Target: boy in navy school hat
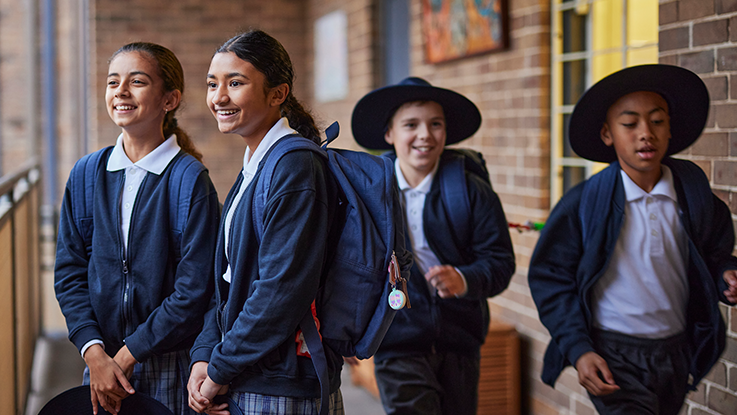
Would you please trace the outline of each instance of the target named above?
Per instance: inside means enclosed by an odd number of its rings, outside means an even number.
[[[666,65],[643,65],[624,69],[599,81],[584,94],[575,107],[570,122],[570,142],[574,151],[583,158],[612,165],[565,194],[551,213],[532,256],[528,275],[530,288],[541,318],[552,337],[544,358],[542,381],[552,386],[566,365],[575,365],[580,382],[601,414],[678,414],[688,390],[694,388],[716,362],[725,347],[725,327],[717,301],[733,303],[737,300],[737,259],[731,255],[735,243],[731,213],[725,204],[712,193],[703,171],[693,163],[668,157],[688,147],[699,137],[707,119],[710,97],[700,77],[683,68]]]
[[[477,414],[480,346],[484,343],[489,323],[488,299],[506,289],[515,268],[514,255],[507,224],[499,198],[488,183],[473,174],[464,173],[470,202],[472,227],[468,235],[461,235],[451,224],[442,201],[439,181],[445,167],[444,146],[456,143],[474,134],[480,125],[481,117],[475,105],[461,94],[431,85],[423,79],[411,77],[395,85],[378,89],[366,95],[357,104],[352,115],[352,131],[358,143],[370,149],[394,150],[396,176],[405,208],[407,231],[414,259],[409,286],[412,307],[398,312],[375,357],[377,380],[383,405],[388,414]]]

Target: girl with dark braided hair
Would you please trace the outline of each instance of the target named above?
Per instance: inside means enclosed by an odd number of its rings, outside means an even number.
[[[69,338],[78,348],[87,365],[83,382],[89,384],[93,411],[98,414],[98,405],[116,415],[120,409],[122,400],[132,393],[141,393],[156,398],[176,414],[190,414],[186,388],[189,370],[189,349],[200,330],[213,288],[211,273],[219,212],[218,198],[198,152],[185,132],[177,126],[176,114],[184,89],[183,70],[175,55],[165,47],[150,43],[138,42],[123,46],[110,57],[105,100],[110,119],[122,129],[116,144],[84,157],[75,166],[68,181],[61,211],[55,274],[55,291],[69,328]],[[80,186],[77,177],[86,179]],[[85,197],[79,198],[80,187]]]
[[[277,160],[264,205],[263,217],[251,217],[255,191],[264,165],[276,143],[302,135],[318,145],[321,138],[312,117],[293,96],[294,71],[288,53],[277,40],[259,29],[233,37],[220,47],[212,59],[207,78],[207,103],[221,131],[241,136],[246,144],[243,169],[225,202],[215,262],[216,298],[205,318],[205,326],[192,349],[192,370],[189,383],[190,406],[198,412],[218,415],[237,410],[214,400],[216,395],[229,393],[233,403],[247,414],[316,414],[323,405],[333,414],[344,414],[339,386],[342,358],[324,344],[329,380],[329,403],[319,400],[321,388],[309,352],[303,342],[298,323],[311,312],[319,328],[314,304],[326,260],[328,234],[335,210],[336,188],[329,177],[326,160],[307,149],[290,151]],[[264,221],[260,239],[257,221]]]

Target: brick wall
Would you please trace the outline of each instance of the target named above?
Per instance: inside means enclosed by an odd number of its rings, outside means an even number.
[[[660,36],[659,43],[661,63],[683,66],[699,74],[708,87],[711,100],[711,108],[706,128],[700,139],[681,155],[701,166],[709,178],[715,193],[729,205],[734,217],[737,210],[737,194],[734,190],[737,185],[737,0],[660,0]],[[728,327],[727,346],[725,353],[696,391],[691,393],[682,413],[694,415],[711,414],[737,414],[737,309],[721,305],[723,314]]]
[[[28,56],[34,52],[29,50],[26,40],[28,22],[24,2],[16,0],[0,0],[0,176],[12,172],[31,156],[35,143],[31,138],[31,122],[37,122],[39,118],[33,117],[29,114],[33,97],[32,92],[34,88],[29,89],[29,84],[35,83],[35,79],[29,79],[27,71]]]
[[[239,136],[218,133],[217,124],[206,105],[206,76],[212,54],[227,39],[240,32],[253,28],[260,28],[278,39],[287,49],[297,72],[295,93],[298,98],[304,99],[308,82],[304,70],[307,53],[305,46],[305,3],[301,0],[207,0],[183,0],[174,2],[159,0],[132,0],[124,2],[107,0],[94,0],[93,51],[97,57],[92,68],[93,90],[90,95],[94,101],[96,124],[91,137],[90,151],[113,144],[120,131],[110,120],[104,106],[104,94],[107,60],[120,46],[133,41],[150,41],[164,45],[175,53],[182,64],[185,74],[185,87],[184,102],[177,114],[180,126],[188,133],[204,156],[204,160],[222,202],[233,183],[242,165],[245,144]]]

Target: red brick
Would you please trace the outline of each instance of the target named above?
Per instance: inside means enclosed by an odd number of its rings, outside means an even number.
[[[691,70],[696,73],[702,74],[703,73],[710,73],[714,71],[714,51],[709,50],[699,52],[687,53],[679,55],[678,61],[679,65]]]
[[[730,210],[730,212],[737,212],[737,195],[733,192],[729,192],[729,201],[727,202]],[[736,328],[737,326],[737,321],[733,321],[733,325],[734,323]]]
[[[737,128],[737,104],[722,104],[720,105],[713,105],[712,108],[715,114],[715,118],[716,124],[719,128]]]
[[[727,156],[729,151],[729,137],[727,133],[705,133],[695,142],[691,148],[691,154],[699,156],[716,156],[718,157]]]
[[[737,41],[737,16],[735,16],[730,18],[729,26],[730,36],[730,40],[733,42]]]
[[[706,389],[707,389],[705,385],[701,385],[696,391],[691,392],[687,395],[687,399],[695,403],[702,405],[706,405]]]
[[[737,396],[734,395],[716,388],[709,388],[708,405],[709,408],[724,414],[734,414],[735,408],[737,408]]]
[[[707,412],[701,409],[697,408],[692,408],[690,414],[691,415],[709,415],[713,414],[711,412]]]
[[[726,42],[729,38],[729,28],[727,19],[706,22],[693,25],[693,46],[699,46]]]
[[[730,369],[730,383],[729,388],[734,391],[737,391],[737,367],[733,367],[731,368]],[[737,317],[735,309],[732,309],[732,317],[733,319],[737,319]]]
[[[658,43],[660,51],[665,51],[688,48],[689,44],[689,27],[680,27],[659,32],[659,43]]]
[[[704,78],[703,80],[708,90],[711,101],[724,100],[728,98],[728,76],[718,76],[711,78]]]
[[[730,83],[731,87],[730,98],[733,100],[737,100],[737,74],[731,74],[730,77]]]
[[[722,357],[724,359],[737,364],[737,338],[728,337],[726,340],[726,347]]]
[[[661,64],[676,65],[678,64],[678,55],[670,55],[666,56],[660,56],[659,59],[659,63]]]
[[[705,379],[725,387],[727,386],[727,368],[725,364],[721,362],[717,362],[712,368],[705,378]]]
[[[729,155],[733,157],[737,156],[737,132],[731,132],[730,131],[729,136],[730,153]]]
[[[719,185],[735,185],[737,182],[737,162],[725,161],[718,161],[714,161],[714,175],[713,180],[714,184]]]
[[[737,70],[737,47],[733,47],[729,48],[722,48],[717,50],[717,69],[721,71],[732,71]]]
[[[719,14],[727,13],[737,11],[737,0],[715,0],[715,4],[716,12]]]
[[[659,24],[663,25],[671,23],[678,21],[678,1],[672,1],[667,3],[661,3],[659,6]]]
[[[709,16],[714,14],[714,4],[713,0],[681,0],[678,5],[679,21],[683,21],[695,19],[701,17]]]

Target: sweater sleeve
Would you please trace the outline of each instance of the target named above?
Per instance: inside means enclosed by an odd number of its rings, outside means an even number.
[[[465,298],[477,300],[494,296],[506,289],[515,270],[515,258],[505,215],[499,198],[489,185],[473,175],[468,175],[467,179],[472,208],[473,232],[471,253],[475,259],[471,264],[457,265],[457,269],[462,273],[466,280],[468,290]]]
[[[723,278],[724,271],[737,269],[737,259],[732,254],[735,242],[734,230],[732,222],[730,210],[724,202],[715,195],[712,195],[714,206],[714,215],[710,232],[706,234],[710,236],[706,246],[703,250],[706,262],[710,268],[710,272],[714,278],[720,300],[726,304],[733,305],[724,295],[727,285]]]
[[[155,354],[161,354],[186,338],[198,332],[202,326],[202,317],[206,311],[214,291],[213,264],[219,217],[219,206],[217,194],[206,171],[200,174],[194,187],[189,215],[182,236],[181,260],[176,267],[174,290],[149,316],[125,341],[132,355],[140,362]]]
[[[248,367],[254,365],[286,341],[293,341],[296,329],[316,296],[322,272],[329,226],[324,164],[312,152],[296,151],[283,156],[276,167],[264,213],[264,232],[258,251],[258,279],[254,282],[251,295],[247,298],[232,327],[225,335],[223,341],[214,348],[208,368],[208,376],[218,384],[227,384]]]
[[[575,365],[579,357],[585,353],[594,350],[592,341],[590,337],[583,304],[579,293],[582,289],[578,283],[577,273],[583,252],[581,228],[578,216],[578,201],[582,187],[578,186],[566,194],[555,207],[542,230],[530,262],[528,277],[531,293],[537,307],[541,322],[549,330],[553,342],[570,363]]]
[[[54,285],[56,296],[67,323],[70,339],[80,351],[85,344],[94,339],[103,339],[102,335],[91,304],[88,279],[89,254],[73,218],[71,180],[68,180],[62,202],[57,244],[54,276],[55,280]]]

